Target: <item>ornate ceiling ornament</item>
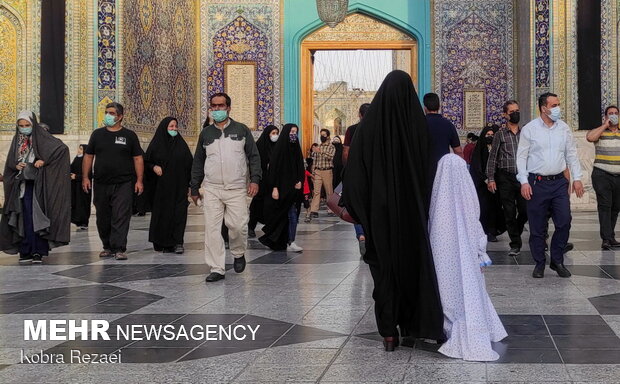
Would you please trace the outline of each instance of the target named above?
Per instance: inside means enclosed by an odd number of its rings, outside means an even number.
[[[341,22],[343,21],[347,14],[348,8],[348,0],[318,0],[316,1],[319,18],[324,22],[330,27],[333,28]]]

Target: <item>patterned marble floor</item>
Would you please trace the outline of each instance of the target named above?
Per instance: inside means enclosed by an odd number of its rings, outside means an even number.
[[[510,335],[504,342],[494,345],[502,359],[492,363],[473,363],[450,359],[437,353],[435,345],[420,342],[413,348],[400,347],[395,353],[384,353],[376,332],[371,295],[372,283],[367,267],[360,260],[352,226],[324,216],[312,223],[299,225],[298,244],[306,249],[301,255],[272,252],[251,239],[246,271],[239,275],[230,270],[224,281],[205,285],[204,278],[208,271],[203,260],[203,219],[200,211],[192,207],[186,235],[186,254],[180,255],[154,253],[147,242],[149,217],[132,219],[128,261],[99,260],[100,245],[94,225],[86,232],[75,232],[71,245],[56,250],[40,265],[19,266],[15,256],[0,255],[0,383],[83,383],[122,380],[127,383],[218,382],[343,382],[478,383],[491,382],[620,383],[620,252],[601,251],[596,213],[575,213],[570,237],[576,248],[568,254],[566,262],[574,276],[563,280],[548,269],[544,279],[531,279],[532,261],[527,246],[519,257],[507,257],[507,235],[488,246],[494,265],[485,271],[488,289]],[[190,326],[196,324],[250,324],[262,326],[254,341],[126,341],[113,338],[109,341],[24,341],[24,323],[28,319],[106,319],[112,324],[169,324]],[[20,364],[21,352],[67,353],[76,348],[86,352],[109,353],[121,350],[123,364]]]

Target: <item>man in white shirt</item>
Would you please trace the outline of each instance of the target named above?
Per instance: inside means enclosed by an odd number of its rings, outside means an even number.
[[[536,265],[532,275],[535,279],[544,277],[545,261],[545,231],[547,223],[547,212],[551,211],[555,229],[550,248],[551,257],[550,268],[556,271],[560,277],[570,277],[571,273],[564,266],[563,250],[567,243],[571,224],[570,193],[573,188],[578,197],[583,197],[584,189],[581,180],[582,173],[575,144],[569,126],[560,119],[561,113],[559,97],[552,93],[544,93],[538,99],[540,117],[523,126],[517,152],[517,178],[521,185],[521,194],[527,201],[527,212],[530,230],[530,249]],[[572,189],[563,171],[568,167],[573,179]]]

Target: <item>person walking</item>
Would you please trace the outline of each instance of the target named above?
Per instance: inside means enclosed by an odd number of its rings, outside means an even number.
[[[322,189],[325,189],[326,196],[329,197],[333,192],[333,161],[336,150],[334,146],[330,141],[330,131],[326,129],[320,129],[320,138],[321,144],[317,147],[313,147],[312,158],[313,156],[313,172],[314,192],[311,204],[311,218],[318,218],[318,212],[320,205]],[[328,215],[333,215],[329,210]]]
[[[563,172],[568,167],[573,180],[572,187],[578,197],[583,197],[584,189],[581,180],[582,173],[574,140],[569,126],[560,119],[561,115],[560,101],[557,95],[552,93],[544,93],[538,99],[540,117],[525,125],[522,130],[517,152],[518,179],[521,184],[521,194],[527,202],[527,210],[530,232],[529,244],[532,255],[536,263],[532,276],[536,278],[543,278],[545,267],[545,232],[548,220],[547,215],[550,209],[555,228],[550,248],[551,257],[550,268],[556,271],[560,277],[570,277],[571,273],[564,265],[564,250],[568,240],[571,223],[569,183]]]
[[[613,105],[606,108],[603,124],[597,128],[590,130],[587,134],[586,139],[594,144],[596,153],[593,167],[592,178],[593,186],[596,192],[600,231],[600,236],[602,240],[601,249],[606,250],[620,249],[620,243],[615,238],[615,228],[620,210],[620,145],[619,108]]]
[[[498,193],[502,205],[505,222],[510,239],[510,248],[508,256],[518,256],[522,247],[522,235],[527,218],[526,202],[520,192],[521,186],[516,177],[517,173],[517,165],[516,161],[518,144],[521,133],[520,123],[520,112],[518,103],[514,100],[507,100],[503,106],[503,116],[506,120],[506,126],[502,128],[495,134],[491,148],[486,168],[486,175],[488,182],[488,190],[492,193]]]
[[[152,210],[149,231],[149,242],[153,243],[154,249],[166,253],[173,253],[180,254],[184,253],[184,234],[186,226],[188,210],[188,194],[193,160],[191,152],[183,137],[179,134],[178,120],[173,117],[166,117],[160,123],[146,151],[145,160],[146,169],[153,181],[149,195],[152,200]]]
[[[490,265],[491,261],[486,252],[487,237],[479,220],[480,208],[477,203],[477,192],[471,180],[467,178],[467,164],[463,159],[453,154],[448,154],[440,160],[432,194],[429,216],[429,225],[430,239],[444,315],[444,330],[449,339],[439,347],[439,352],[447,356],[472,361],[494,361],[499,359],[499,354],[493,350],[491,342],[500,342],[507,334],[486,290],[482,268]]]
[[[19,263],[24,264],[30,263],[41,264],[44,256],[48,256],[49,250],[70,243],[70,221],[71,217],[69,149],[64,143],[39,126],[35,114],[30,111],[23,111],[17,116],[15,134],[9,147],[3,175],[5,204],[0,222],[0,251],[10,254],[20,254]]]
[[[270,195],[265,196],[265,225],[263,229],[264,234],[258,241],[274,250],[285,250],[289,252],[303,252],[302,248],[295,243],[297,225],[305,177],[303,158],[298,138],[298,127],[294,124],[285,124],[271,156],[269,171],[265,184],[267,191],[271,191]]]
[[[70,166],[71,178],[71,222],[77,226],[79,230],[87,230],[91,213],[92,191],[85,192],[82,188],[82,175],[84,154],[87,146],[86,144],[80,144],[78,147],[78,152]]]
[[[248,227],[248,238],[255,238],[256,236],[255,230],[258,223],[265,223],[264,212],[264,192],[267,190],[264,184],[267,177],[271,154],[279,137],[279,129],[273,125],[268,125],[263,131],[256,143],[259,152],[261,163],[261,168],[263,176],[259,185],[259,191],[257,194],[252,200],[250,207],[250,217]]]
[[[226,252],[223,238],[221,232],[224,219],[228,230],[230,251],[234,259],[234,269],[237,274],[243,272],[246,266],[245,254],[247,247],[249,213],[247,197],[253,198],[259,190],[259,184],[262,175],[260,157],[257,147],[251,132],[247,126],[230,118],[232,99],[226,93],[216,93],[210,97],[210,113],[215,123],[204,128],[200,133],[193,162],[190,186],[192,199],[197,206],[199,198],[204,200],[205,240],[205,261],[211,270],[205,281],[214,282],[225,279],[225,264]],[[205,194],[203,198],[199,191],[202,184]]]
[[[362,224],[366,237],[366,251],[363,260],[369,265],[374,284],[375,315],[379,332],[382,337],[386,351],[393,351],[399,344],[399,335],[417,338],[423,338],[443,341],[445,337],[442,326],[443,315],[433,260],[429,242],[428,223],[429,196],[427,186],[429,134],[426,120],[411,78],[406,72],[398,70],[389,73],[378,90],[368,111],[359,125],[351,143],[348,161],[344,174],[342,199],[348,211],[355,221]]]
[[[82,184],[85,193],[93,189],[97,228],[103,247],[100,257],[113,257],[117,260],[126,260],[127,240],[132,212],[132,206],[135,193],[139,195],[143,193],[143,181],[144,167],[143,152],[136,133],[122,126],[124,109],[121,104],[113,102],[106,105],[104,120],[104,127],[95,130],[91,135],[83,161]],[[94,161],[94,187],[91,183],[90,177]]]
[[[482,130],[472,155],[472,160],[470,166],[469,172],[474,183],[479,201],[480,221],[486,234],[489,242],[497,242],[497,235],[505,231],[505,225],[503,212],[498,194],[488,190],[486,170],[490,151],[494,136],[499,129],[498,125],[489,124]]]

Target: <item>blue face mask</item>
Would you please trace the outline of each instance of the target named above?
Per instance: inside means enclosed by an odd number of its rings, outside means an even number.
[[[108,127],[112,127],[116,124],[115,117],[109,114],[105,114],[103,121],[104,125]]]
[[[172,137],[176,137],[178,133],[178,131],[174,130],[169,130],[167,131],[170,136]]]
[[[228,117],[227,111],[223,110],[222,110],[211,111],[211,115],[214,121],[218,123],[225,121]]]
[[[555,122],[560,119],[561,115],[561,108],[558,106],[551,108],[550,111],[551,112],[549,116],[550,119]]]
[[[32,126],[28,127],[18,127],[18,131],[22,134],[28,136],[32,134]]]

